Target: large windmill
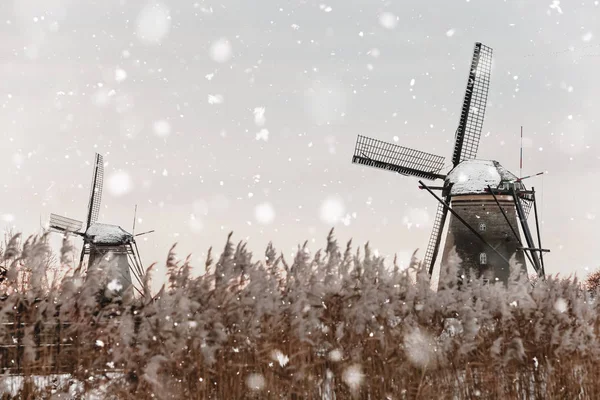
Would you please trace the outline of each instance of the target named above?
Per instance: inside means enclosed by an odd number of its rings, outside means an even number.
[[[442,257],[442,265],[446,262],[451,249],[455,247],[461,260],[460,275],[465,276],[471,271],[475,271],[486,280],[507,282],[509,275],[509,259],[514,256],[526,272],[525,256],[540,277],[544,277],[543,251],[541,245],[534,188],[527,190],[522,182],[527,177],[519,178],[501,166],[497,161],[476,159],[484,119],[492,65],[492,49],[480,43],[476,43],[474,49],[468,80],[452,155],[452,167],[448,174],[439,173],[444,167],[444,157],[384,142],[363,136],[358,136],[352,162],[429,180],[443,179],[443,186],[430,187],[419,181],[421,189],[425,189],[438,200],[438,206],[424,261],[431,276],[437,258],[448,211],[452,214]],[[537,247],[526,220],[533,205],[535,213],[538,245]],[[522,240],[519,231],[520,224],[526,244]],[[441,198],[435,194],[434,190],[441,190]]]
[[[98,267],[102,260],[108,261],[105,265],[109,266],[107,273],[107,282],[113,282],[112,287],[125,289],[132,285],[132,273],[140,286],[142,281],[143,270],[135,237],[145,234],[128,233],[119,226],[99,223],[97,222],[99,214],[103,186],[104,166],[102,155],[96,153],[94,163],[91,190],[85,224],[85,229],[81,230],[84,222],[55,214],[50,214],[49,230],[69,235],[75,235],[83,237],[83,243],[79,261],[82,266],[86,254],[88,258],[88,270]]]

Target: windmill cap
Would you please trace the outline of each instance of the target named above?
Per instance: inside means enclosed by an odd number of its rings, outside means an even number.
[[[133,240],[133,236],[121,228],[120,226],[107,224],[95,223],[89,227],[85,233],[85,238],[95,244],[112,245],[119,245],[128,243]]]
[[[500,165],[497,161],[491,160],[474,160],[465,160],[455,167],[446,177],[446,182],[453,184],[450,193],[451,196],[457,195],[476,194],[485,194],[488,185],[493,188],[498,188],[502,183],[515,181],[519,178]],[[522,186],[522,183],[516,184]]]

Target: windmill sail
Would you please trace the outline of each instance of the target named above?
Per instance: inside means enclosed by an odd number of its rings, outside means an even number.
[[[444,162],[444,157],[404,147],[359,135],[356,143],[355,150],[352,161],[354,163],[392,171],[405,175],[414,176],[430,180],[443,179],[444,175],[437,174],[443,168]]]
[[[492,58],[492,49],[480,43],[476,43],[475,46],[465,95],[460,118],[459,126],[456,133],[452,162],[455,167],[462,161],[476,158],[480,138],[484,119],[490,82]]]
[[[50,215],[49,228],[50,231],[63,233],[67,232],[71,233],[78,232],[82,228],[83,222],[77,220],[51,213]]]
[[[86,230],[97,221],[99,213],[102,194],[104,169],[103,158],[101,154],[96,154],[95,158],[92,182],[91,190],[88,208],[88,213],[86,221]]]
[[[442,233],[448,210],[440,203],[438,203],[436,214],[432,231],[428,244],[424,260],[424,264],[429,270],[429,275],[432,276],[433,270],[434,265],[438,254],[441,238]]]

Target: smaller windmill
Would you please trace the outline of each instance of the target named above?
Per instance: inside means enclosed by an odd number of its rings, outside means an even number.
[[[108,262],[110,266],[107,276],[108,281],[112,288],[119,289],[119,287],[125,289],[133,285],[132,274],[136,279],[138,284],[142,285],[143,270],[138,248],[135,237],[151,232],[145,232],[140,234],[128,233],[117,225],[98,223],[98,219],[102,194],[104,171],[103,156],[96,153],[93,168],[92,182],[87,214],[85,222],[85,229],[82,230],[84,222],[55,214],[50,214],[49,231],[58,232],[68,235],[75,235],[83,238],[83,244],[80,256],[80,267],[86,255],[88,256],[88,270],[98,267],[103,260]]]

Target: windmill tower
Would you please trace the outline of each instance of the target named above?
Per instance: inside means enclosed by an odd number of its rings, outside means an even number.
[[[492,49],[480,43],[475,43],[469,75],[458,127],[455,136],[451,170],[446,174],[439,173],[444,167],[444,157],[358,135],[352,162],[428,180],[443,180],[443,186],[430,187],[419,181],[421,189],[427,190],[439,203],[424,260],[431,276],[437,259],[448,212],[452,214],[449,220],[447,237],[442,255],[442,264],[446,263],[451,249],[455,247],[462,261],[459,276],[468,276],[471,270],[490,282],[507,282],[509,275],[509,259],[514,256],[526,272],[525,257],[540,277],[544,277],[543,253],[549,250],[542,250],[534,188],[528,191],[522,181],[527,177],[519,178],[501,166],[497,161],[476,159],[484,119],[492,65]],[[535,243],[526,219],[533,205],[534,210],[539,248]],[[519,231],[520,225],[526,242],[524,246]],[[435,190],[441,191],[441,197],[435,194]]]
[[[94,163],[91,190],[85,224],[85,228],[81,230],[84,222],[54,214],[50,214],[49,230],[69,235],[82,236],[83,242],[80,258],[80,266],[88,255],[88,270],[97,268],[104,259],[110,267],[107,273],[107,283],[110,283],[112,288],[125,289],[133,284],[132,275],[136,278],[138,285],[142,283],[143,270],[135,237],[149,232],[136,235],[125,231],[120,226],[98,223],[98,218],[102,194],[104,170],[103,157],[96,153]]]

